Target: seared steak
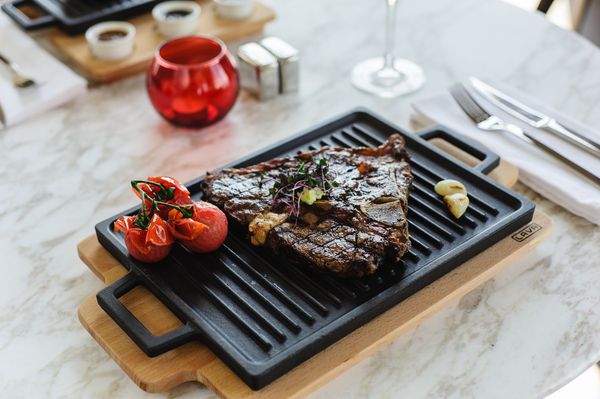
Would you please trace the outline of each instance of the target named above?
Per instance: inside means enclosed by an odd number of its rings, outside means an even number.
[[[203,189],[207,200],[222,208],[227,215],[250,231],[253,245],[267,245],[278,253],[294,257],[320,271],[331,271],[344,276],[360,276],[372,274],[383,261],[397,262],[410,248],[406,215],[408,194],[412,181],[411,170],[402,137],[396,134],[391,136],[385,144],[376,148],[333,148],[325,147],[316,151],[301,153],[295,157],[277,159],[241,169],[227,169],[215,174],[209,174],[203,182]],[[295,170],[301,160],[327,158],[330,173],[338,184],[329,191],[326,196],[310,205],[302,203],[298,215],[275,204],[270,190],[282,173]]]

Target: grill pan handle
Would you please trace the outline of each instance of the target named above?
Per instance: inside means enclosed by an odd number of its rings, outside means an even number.
[[[190,341],[198,335],[197,331],[188,323],[174,330],[160,336],[154,335],[117,299],[143,283],[135,274],[129,272],[128,274],[106,287],[97,294],[97,299],[98,303],[102,308],[128,335],[148,356],[153,357],[161,354]]]
[[[30,0],[13,0],[2,5],[2,10],[19,25],[24,29],[29,30],[40,29],[54,25],[56,21],[54,17],[50,14],[44,15],[34,19],[31,19],[21,11],[18,7],[30,3]],[[39,9],[40,7],[36,5],[35,7]]]
[[[479,143],[465,136],[455,132],[451,132],[440,127],[436,127],[429,130],[427,130],[416,132],[417,135],[426,140],[434,138],[441,138],[480,160],[480,162],[472,168],[485,174],[487,174],[497,167],[500,161],[500,156]]]

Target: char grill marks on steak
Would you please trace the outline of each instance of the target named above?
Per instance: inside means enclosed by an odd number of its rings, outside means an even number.
[[[400,135],[396,134],[389,137],[388,141],[379,147],[346,149],[325,147],[316,151],[300,153],[296,157],[276,159],[241,169],[227,169],[215,174],[209,174],[203,182],[203,190],[208,201],[223,209],[228,216],[246,228],[259,226],[263,231],[264,244],[278,253],[293,257],[320,271],[331,271],[344,276],[361,276],[372,274],[383,261],[397,262],[410,248],[406,215],[409,190],[412,182],[412,176],[404,141]],[[300,217],[296,219],[285,210],[273,209],[273,199],[269,192],[279,174],[296,168],[299,160],[311,159],[327,158],[330,173],[339,185],[331,190],[327,197],[310,205],[302,204]]]

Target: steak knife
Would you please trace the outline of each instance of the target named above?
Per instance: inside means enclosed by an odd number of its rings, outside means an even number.
[[[509,114],[534,127],[545,130],[573,144],[600,159],[600,144],[592,140],[566,128],[553,118],[533,109],[495,88],[487,84],[476,78],[471,77],[470,81],[473,87],[489,101]]]

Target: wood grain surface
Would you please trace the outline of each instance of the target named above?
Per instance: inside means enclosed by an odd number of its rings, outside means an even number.
[[[57,50],[65,56],[68,61],[91,80],[99,82],[108,82],[117,80],[146,70],[153,58],[155,50],[166,38],[160,34],[151,15],[148,13],[128,20],[136,27],[135,47],[133,54],[125,60],[119,61],[104,61],[96,59],[90,52],[84,35],[69,36],[57,29],[53,30],[49,33],[49,40]],[[221,18],[216,15],[213,4],[207,1],[198,1],[202,8],[199,23],[198,34],[215,36],[226,42],[242,38],[262,31],[266,23],[274,19],[276,15],[272,9],[258,2],[251,16],[243,20],[230,20]]]

